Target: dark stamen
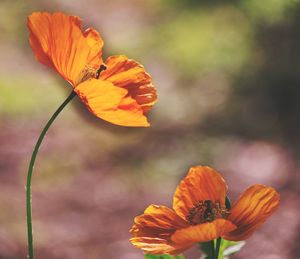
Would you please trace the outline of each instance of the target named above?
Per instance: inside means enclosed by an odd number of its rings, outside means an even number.
[[[189,224],[193,225],[202,224],[200,223],[210,222],[218,218],[226,218],[230,215],[229,209],[226,209],[226,207],[221,206],[220,202],[213,202],[210,200],[203,200],[196,203],[195,203],[193,208],[191,208],[186,218]]]
[[[102,64],[97,71],[95,77],[97,79],[99,79],[100,75],[101,72],[107,69],[107,67],[103,64]]]
[[[206,208],[204,211],[204,212],[203,216],[205,220],[210,221],[213,214],[212,207],[212,201],[208,200],[206,200],[205,199],[204,204]]]

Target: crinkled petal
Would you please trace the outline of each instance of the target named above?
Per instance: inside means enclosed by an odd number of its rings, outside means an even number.
[[[60,75],[74,86],[78,84],[86,74],[98,69],[102,62],[102,52],[103,42],[98,32],[90,28],[85,31],[82,31],[81,19],[79,17],[69,16],[59,12],[51,14],[46,12],[35,12],[28,17],[28,23],[27,23],[30,33],[30,43],[37,59],[42,63],[56,70]]]
[[[179,244],[195,243],[202,242],[206,242],[221,237],[230,231],[234,230],[237,227],[229,221],[224,219],[217,219],[213,221],[193,226],[191,226],[178,230],[171,236],[171,239],[174,243]]]
[[[151,77],[145,70],[143,66],[134,60],[130,59],[123,55],[109,57],[105,62],[106,67],[107,67],[105,71],[101,72],[100,78],[111,82],[115,85],[124,88],[128,90],[128,93],[142,108],[145,114],[154,104],[157,100],[157,95],[156,90],[151,81]]]
[[[205,166],[195,166],[190,169],[187,175],[180,183],[175,192],[173,200],[173,207],[177,214],[185,220],[189,212],[194,206],[197,202],[206,200],[210,200],[213,202],[219,202],[223,207],[225,204],[225,200],[227,188],[226,184],[224,180],[220,174],[213,169],[209,167]]]
[[[192,244],[181,244],[175,245],[170,239],[171,235],[177,230],[188,226],[186,222],[178,216],[176,214],[173,210],[164,206],[150,205],[146,209],[142,215],[135,217],[133,226],[130,231],[134,237],[130,240],[132,244],[141,249],[146,253],[155,254],[179,254],[184,250],[189,248]]]
[[[142,215],[135,217],[134,221],[134,225],[130,231],[133,236],[153,237],[168,238],[178,229],[186,227],[187,223],[182,219],[171,209],[164,206],[151,205],[147,207],[147,208]]]
[[[142,110],[135,100],[127,95],[128,91],[126,89],[118,87],[114,85],[110,82],[97,79],[90,79],[79,84],[74,90],[92,113],[98,117],[102,119],[117,125],[125,126],[140,127],[145,127],[149,126],[147,119],[144,115]]]
[[[156,254],[160,255],[165,254],[177,255],[181,253],[191,247],[194,244],[183,244],[185,245],[171,243],[164,239],[159,238],[147,237],[135,237],[130,239],[131,243],[136,247],[144,251],[145,253],[150,254]]]
[[[237,241],[244,240],[251,236],[256,229],[260,227],[273,212],[278,208],[280,200],[280,196],[275,189],[261,185],[253,185],[245,191],[234,205],[231,211],[231,213],[228,219],[236,225],[237,229],[225,235],[224,238],[228,240]]]

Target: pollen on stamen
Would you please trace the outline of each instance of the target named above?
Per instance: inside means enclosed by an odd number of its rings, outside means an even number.
[[[228,217],[230,213],[228,209],[225,208],[227,207],[222,207],[220,203],[219,202],[215,202],[215,203],[209,200],[203,200],[205,201],[200,201],[195,204],[193,208],[191,208],[186,218],[187,222],[191,225],[195,225],[212,221],[219,218],[226,218]]]
[[[88,65],[86,65],[84,69],[81,71],[80,76],[79,76],[77,81],[76,84],[77,85],[83,82],[92,78],[95,78],[97,71],[96,69]]]

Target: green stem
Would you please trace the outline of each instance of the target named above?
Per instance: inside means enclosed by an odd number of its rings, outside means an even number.
[[[221,244],[222,238],[218,238],[217,240],[216,247],[216,259],[218,259],[219,255],[220,246]]]
[[[34,165],[39,149],[40,146],[49,128],[53,122],[59,114],[69,102],[73,99],[76,94],[73,90],[72,92],[67,98],[59,107],[54,113],[45,126],[40,135],[34,148],[31,158],[29,166],[27,175],[26,194],[26,199],[27,221],[28,243],[28,257],[29,259],[33,259],[34,257],[33,244],[32,221],[32,217],[31,206],[32,202],[31,197],[31,184]]]
[[[211,248],[211,257],[214,259],[215,259],[215,251],[214,244],[214,240],[212,240],[211,242],[210,240]]]

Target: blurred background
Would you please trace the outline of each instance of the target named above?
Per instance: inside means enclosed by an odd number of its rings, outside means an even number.
[[[123,128],[111,125],[91,115],[79,100],[74,100],[55,121],[43,144],[36,163],[33,179],[33,217],[36,257],[46,259],[100,259],[104,258],[143,259],[143,254],[129,243],[129,230],[135,216],[142,213],[145,207],[153,203],[171,206],[174,189],[191,165],[211,165],[223,174],[229,186],[229,195],[233,201],[250,185],[259,183],[276,187],[281,195],[281,207],[268,222],[248,240],[246,246],[234,258],[262,258],[266,259],[299,258],[300,224],[299,210],[300,92],[300,2],[295,0],[201,0],[119,0],[111,1],[89,0],[15,1],[1,0],[0,5],[0,232],[0,259],[26,259],[25,183],[27,167],[33,147],[44,124],[72,89],[57,74],[36,61],[29,45],[25,18],[33,11],[61,11],[82,17],[85,28],[92,26],[100,32],[105,41],[104,57],[114,54],[124,54],[141,62],[152,76],[159,95],[159,101],[150,114],[151,127],[145,129]],[[200,258],[200,252],[194,248],[185,253],[187,259]]]

